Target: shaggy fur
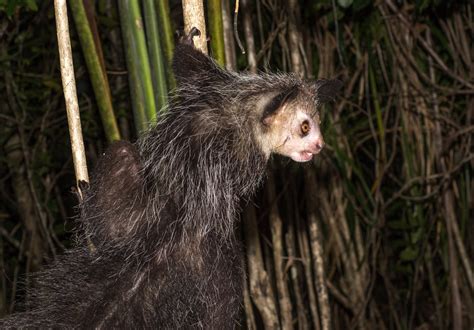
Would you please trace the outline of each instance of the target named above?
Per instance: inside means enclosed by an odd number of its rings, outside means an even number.
[[[240,198],[250,197],[262,180],[271,149],[263,137],[269,129],[261,120],[275,113],[283,102],[296,102],[315,110],[318,103],[332,97],[341,84],[331,81],[305,82],[292,75],[259,75],[230,73],[222,69],[211,59],[188,45],[177,45],[173,67],[179,85],[174,97],[155,125],[135,145],[125,142],[113,143],[100,160],[80,206],[80,227],[76,246],[35,277],[36,291],[32,292],[27,311],[0,321],[0,327],[121,328],[182,328],[231,329],[236,327],[241,301],[241,287],[243,278],[241,246],[234,233]]]

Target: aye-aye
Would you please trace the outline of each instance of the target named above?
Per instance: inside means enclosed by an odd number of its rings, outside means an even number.
[[[112,144],[99,161],[89,185],[83,184],[84,198],[80,205],[79,228],[75,247],[68,251],[45,270],[34,276],[35,289],[28,296],[27,310],[0,321],[0,327],[133,328],[188,328],[233,329],[238,323],[243,277],[241,244],[234,233],[241,198],[250,197],[265,176],[266,163],[272,153],[284,155],[298,162],[308,161],[323,148],[324,144],[319,125],[318,107],[323,102],[333,99],[342,84],[337,80],[305,81],[292,74],[255,74],[230,72],[223,69],[210,58],[193,47],[192,38],[198,31],[194,29],[187,39],[175,49],[173,68],[178,87],[168,107],[149,130],[134,144],[119,142]]]

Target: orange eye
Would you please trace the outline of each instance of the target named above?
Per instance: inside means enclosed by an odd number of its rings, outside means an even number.
[[[310,125],[308,121],[306,119],[301,125],[301,131],[303,135],[307,135],[309,133],[310,129]]]

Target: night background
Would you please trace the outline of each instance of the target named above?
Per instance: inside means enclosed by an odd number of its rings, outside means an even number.
[[[270,162],[266,182],[250,203],[243,205],[238,233],[245,243],[247,277],[240,327],[250,329],[324,329],[328,317],[333,329],[474,329],[474,224],[473,220],[474,44],[474,14],[472,1],[330,0],[240,0],[236,32],[246,53],[241,52],[234,28],[235,1],[204,0],[210,55],[228,70],[258,72],[293,72],[307,79],[336,78],[345,84],[340,96],[321,110],[321,127],[327,146],[311,163],[299,164],[275,155]],[[75,177],[60,70],[53,1],[23,0],[0,0],[0,317],[24,309],[28,288],[33,285],[26,275],[39,270],[73,245],[77,202]],[[165,105],[176,84],[170,69],[173,48],[184,28],[181,1],[70,0],[68,8],[74,67],[83,135],[89,172],[110,143],[119,139],[135,141]]]

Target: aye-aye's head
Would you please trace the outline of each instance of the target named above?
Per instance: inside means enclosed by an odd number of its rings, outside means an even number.
[[[257,138],[264,153],[268,156],[273,152],[290,158],[298,162],[305,162],[310,160],[321,151],[325,144],[320,128],[320,117],[318,108],[321,104],[335,97],[342,84],[339,80],[320,80],[313,82],[297,81],[294,86],[287,87],[276,93],[262,98],[259,106],[262,110],[259,124],[255,129]]]
[[[207,101],[209,107],[221,108],[223,112],[231,112],[237,116],[243,115],[248,116],[253,127],[253,136],[267,158],[273,153],[289,157],[298,162],[305,162],[311,160],[314,155],[319,153],[324,146],[324,140],[320,128],[319,108],[321,104],[334,99],[343,84],[338,80],[327,80],[305,81],[293,75],[269,75],[238,74],[227,71],[220,67],[210,58],[194,48],[192,44],[192,37],[198,34],[190,33],[183,44],[177,46],[173,63],[173,67],[178,86],[185,95],[189,93],[198,93],[202,95],[200,102]]]

